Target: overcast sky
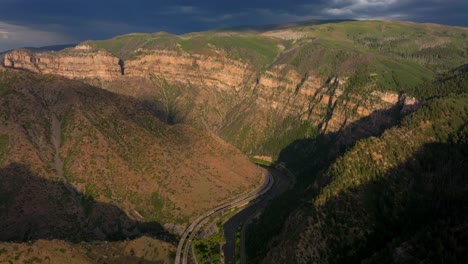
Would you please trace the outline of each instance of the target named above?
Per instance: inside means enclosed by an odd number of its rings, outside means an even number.
[[[383,19],[438,23],[450,25],[468,26],[468,0],[299,0],[170,0],[0,0],[0,52],[13,48],[27,46],[39,46],[74,43],[90,39],[105,39],[116,35],[134,32],[150,32],[165,31],[177,34],[210,29],[244,25],[272,24],[315,19]]]

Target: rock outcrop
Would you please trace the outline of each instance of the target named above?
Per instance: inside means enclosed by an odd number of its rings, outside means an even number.
[[[230,88],[239,88],[249,72],[248,65],[239,61],[229,59],[223,56],[217,57],[212,57],[195,54],[182,54],[172,51],[156,50],[147,55],[142,56],[134,60],[125,61],[125,75],[132,77],[147,77],[149,73],[164,77],[167,81],[171,82],[175,81],[200,86],[207,86],[223,90]]]
[[[326,80],[312,72],[302,75],[289,64],[274,64],[265,70],[259,70],[244,60],[231,58],[223,52],[215,52],[211,56],[177,50],[154,49],[150,50],[139,50],[140,55],[124,61],[104,50],[92,48],[84,44],[58,52],[32,52],[25,50],[16,50],[6,54],[3,63],[5,67],[28,70],[33,72],[58,75],[74,79],[80,79],[118,93],[147,99],[157,97],[162,106],[161,110],[169,121],[171,113],[180,113],[186,121],[219,134],[245,151],[248,144],[266,139],[254,138],[254,134],[265,131],[289,116],[297,120],[308,121],[317,126],[323,131],[336,131],[352,121],[368,115],[378,109],[387,108],[398,103],[399,95],[394,93],[371,92],[358,95],[347,92],[347,83],[345,75]],[[171,86],[171,93],[165,90],[165,84]],[[243,138],[237,135],[241,130],[245,132]],[[405,100],[410,104],[415,104],[415,100]],[[158,81],[151,80],[151,76],[156,77]],[[173,90],[175,85],[180,90]]]
[[[68,49],[63,52],[38,52],[36,53],[25,50],[15,50],[5,55],[4,60],[4,66],[12,68],[23,69],[34,72],[60,75],[69,78],[75,78],[79,79],[86,78],[98,78],[104,80],[110,80],[122,74],[119,64],[119,59],[102,50],[95,52],[90,52],[81,48]]]

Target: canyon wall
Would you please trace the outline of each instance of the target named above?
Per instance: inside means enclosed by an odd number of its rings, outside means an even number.
[[[97,78],[105,80],[110,80],[121,74],[121,69],[119,65],[119,59],[104,51],[88,52],[78,49],[65,52],[39,52],[35,53],[24,50],[15,50],[9,53],[4,56],[4,66],[13,68],[24,69],[29,71],[47,74],[54,74],[63,76],[69,78]]]
[[[279,129],[292,129],[283,121],[288,117],[300,122],[309,121],[323,132],[336,131],[351,122],[366,116],[377,110],[391,107],[399,102],[399,94],[373,91],[370,83],[368,91],[360,94],[349,92],[346,76],[338,76],[328,80],[313,74],[302,76],[292,66],[285,64],[274,64],[263,70],[257,69],[245,61],[231,58],[222,52],[210,56],[186,52],[182,50],[144,50],[143,55],[124,61],[103,50],[97,50],[82,44],[59,52],[31,52],[27,50],[16,50],[5,54],[3,63],[5,67],[27,70],[38,73],[61,75],[68,78],[79,79],[117,93],[158,101],[162,112],[168,120],[171,111],[183,117],[183,121],[219,134],[227,140],[248,152],[256,152],[257,145],[274,135],[264,131]],[[403,103],[404,107],[410,107],[417,103],[413,98],[407,98]]]

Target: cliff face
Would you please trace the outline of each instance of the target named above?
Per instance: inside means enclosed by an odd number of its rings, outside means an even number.
[[[196,54],[180,54],[176,52],[162,50],[158,50],[134,60],[123,61],[102,50],[96,51],[91,51],[80,45],[72,49],[60,53],[50,52],[32,52],[25,50],[15,50],[5,55],[3,63],[5,67],[28,70],[34,72],[48,74],[54,74],[70,78],[84,79],[88,78],[108,81],[115,80],[122,75],[130,77],[140,77],[147,78],[150,73],[160,76],[171,82],[175,81],[197,85],[207,85],[221,89],[228,87],[240,87],[247,73],[247,64],[238,61],[230,60],[222,56],[213,58]]]
[[[156,50],[150,54],[141,57],[135,60],[130,60],[125,62],[125,75],[132,77],[147,77],[149,73],[164,77],[169,82],[176,82],[188,83],[198,86],[207,86],[223,90],[230,88],[241,87],[243,81],[248,73],[248,65],[239,61],[231,60],[223,56],[215,57],[211,57],[195,54],[182,54],[172,51]]]
[[[463,175],[466,170],[467,136],[466,122],[468,118],[468,98],[466,93],[428,100],[426,105],[402,119],[400,125],[387,130],[381,136],[364,138],[333,161],[323,173],[318,173],[317,181],[310,185],[317,194],[299,206],[289,215],[281,232],[277,236],[262,263],[315,263],[319,262],[334,263],[405,263],[413,261],[419,263],[427,262],[450,255],[455,263],[464,261],[463,249],[468,246],[461,238],[467,236],[467,210],[462,209],[467,199],[468,181]],[[311,177],[307,174],[299,174],[297,169],[292,171],[300,178]],[[257,237],[262,237],[258,231],[249,238],[255,242]],[[439,246],[446,241],[450,241],[450,246]],[[257,227],[267,226],[265,222],[259,222]],[[291,155],[291,159],[299,160],[298,155]],[[302,149],[294,154],[308,153]],[[270,216],[271,222],[279,219]],[[300,171],[308,164],[301,164]],[[297,195],[303,199],[307,195]],[[312,154],[309,163],[315,158]],[[330,182],[321,186],[321,182]]]
[[[16,51],[5,55],[4,63],[7,67],[60,75],[90,83],[123,96],[117,109],[122,109],[134,96],[152,114],[170,124],[185,123],[214,132],[246,153],[275,161],[296,176],[294,189],[280,197],[285,201],[271,203],[248,232],[247,247],[248,255],[257,263],[266,257],[265,262],[346,262],[357,262],[368,257],[375,258],[380,263],[382,254],[401,255],[412,235],[426,245],[432,233],[405,234],[403,226],[418,229],[415,219],[428,219],[423,215],[410,215],[414,206],[424,209],[418,197],[431,201],[434,193],[442,194],[441,204],[464,204],[449,200],[457,178],[447,186],[439,184],[451,178],[451,165],[457,145],[433,146],[432,143],[453,144],[456,140],[454,132],[461,131],[466,118],[466,97],[453,98],[440,105],[430,103],[430,99],[452,91],[436,83],[428,90],[427,81],[435,78],[437,73],[466,64],[467,29],[384,21],[361,21],[308,25],[258,34],[249,32],[202,32],[178,36],[164,33],[150,34],[131,34],[102,41],[90,41],[60,52],[36,53]],[[165,145],[170,154],[176,144],[182,156],[176,160],[167,160],[165,153],[142,141],[141,136],[129,130],[122,136],[122,130],[130,128],[134,121],[125,124],[109,123],[110,117],[104,114],[101,122],[88,124],[82,120],[105,112],[100,104],[107,96],[91,101],[92,111],[87,112],[72,130],[81,135],[84,125],[91,126],[87,141],[104,131],[116,138],[112,143],[130,147],[136,154],[127,158],[129,166],[135,166],[135,170],[148,172],[152,164],[175,164],[190,157],[204,155],[187,153],[187,145],[180,133],[171,134],[174,141]],[[179,187],[186,185],[171,176],[203,171],[205,166],[197,165],[182,171],[167,171],[162,174],[161,194],[182,210],[190,207],[191,196]],[[85,168],[95,157],[82,164],[67,164],[88,178],[76,180],[88,182],[103,162]],[[428,105],[403,118],[404,114],[421,105],[400,90],[424,99]],[[140,149],[149,148],[148,156],[161,155],[160,159],[142,163]],[[141,118],[142,132],[155,133],[155,127]],[[431,175],[434,168],[443,168],[436,181],[419,176]],[[152,180],[135,186],[135,190],[151,191]],[[125,152],[114,158],[114,164],[126,166],[120,157],[126,157]],[[76,142],[81,153],[90,153],[82,142]],[[452,168],[460,173],[464,158]],[[137,203],[129,193],[127,206]],[[156,139],[165,144],[167,138],[158,134]],[[173,197],[171,191],[182,193],[180,200]],[[211,151],[202,143],[198,147],[206,153]],[[422,196],[404,197],[424,190]],[[413,185],[414,174],[422,185]],[[440,252],[438,247],[421,252]],[[172,132],[177,125],[160,130]],[[49,159],[54,162],[54,148],[50,152]],[[401,237],[387,244],[396,233]],[[134,115],[122,110],[124,118]],[[125,184],[119,187],[125,191],[131,185]],[[429,147],[429,156],[425,156],[425,147]],[[110,167],[108,177],[115,178]],[[433,224],[432,230],[444,230]],[[420,249],[417,240],[413,249]],[[460,133],[459,140],[468,138]],[[109,190],[119,190],[110,184]],[[448,248],[459,248],[448,243]],[[109,153],[118,153],[109,147]],[[18,157],[36,157],[22,154]],[[130,175],[124,171],[124,180]],[[199,162],[206,165],[207,158]]]
[[[74,48],[56,52],[39,52],[35,53],[24,50],[15,50],[5,55],[3,64],[7,67],[26,70],[39,73],[60,75],[68,78],[81,79],[114,92],[146,99],[155,98],[159,102],[161,115],[167,120],[183,121],[213,131],[245,151],[274,155],[273,151],[262,149],[261,145],[272,137],[281,137],[267,132],[274,130],[288,130],[293,129],[283,121],[289,118],[299,122],[308,121],[322,131],[335,131],[349,122],[368,115],[378,109],[387,108],[397,103],[399,96],[393,93],[369,92],[357,95],[350,92],[346,77],[337,77],[327,80],[313,73],[302,75],[288,64],[275,64],[261,71],[244,60],[231,58],[224,53],[219,51],[209,56],[201,54],[161,49],[145,50],[143,55],[124,61],[103,50],[97,50],[83,44]],[[407,104],[415,104],[415,100],[406,100]]]
[[[98,78],[104,80],[111,80],[117,76],[122,75],[121,68],[119,64],[119,59],[111,55],[104,51],[90,52],[79,48],[71,51],[59,53],[53,52],[41,52],[35,53],[24,50],[16,50],[9,53],[4,56],[4,66],[14,68],[26,70],[39,73],[60,75],[69,78]]]

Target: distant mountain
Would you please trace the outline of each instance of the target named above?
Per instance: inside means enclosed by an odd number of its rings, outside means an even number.
[[[58,51],[62,50],[66,48],[74,47],[77,44],[64,44],[60,45],[55,45],[39,47],[22,47],[22,49],[25,49],[33,51]],[[0,52],[0,55],[13,51],[11,50],[7,50],[9,51]]]
[[[70,107],[74,99],[67,104],[67,118],[61,120],[63,111],[46,111],[46,116],[56,115],[73,133],[68,144],[60,148],[60,157],[82,155],[87,160],[99,158],[99,164],[87,166],[62,160],[77,174],[90,176],[74,179],[75,188],[82,191],[86,182],[97,178],[97,167],[105,166],[106,179],[88,188],[89,197],[113,198],[122,210],[132,209],[148,213],[145,218],[175,222],[197,215],[213,201],[205,195],[206,204],[195,209],[183,202],[188,198],[182,192],[205,188],[194,181],[179,182],[174,179],[193,171],[193,180],[208,171],[215,177],[215,167],[199,165],[209,161],[204,143],[218,158],[221,153],[239,153],[229,147],[215,149],[216,135],[248,155],[265,157],[294,177],[296,182],[294,189],[274,200],[250,230],[247,245],[250,262],[326,262],[330,263],[353,262],[396,262],[427,261],[426,256],[457,261],[467,245],[462,242],[465,214],[464,207],[466,182],[460,175],[465,169],[461,160],[466,157],[465,144],[467,90],[466,73],[468,28],[394,21],[341,21],[308,21],[303,23],[200,32],[178,35],[161,32],[152,34],[127,34],[106,40],[88,41],[57,52],[15,50],[4,54],[3,66],[36,73],[48,80],[64,76],[80,87],[72,90],[82,108]],[[55,156],[48,136],[33,140],[38,135],[51,135],[51,120],[46,122],[30,109],[26,112],[37,120],[24,119],[24,138],[40,146],[49,146],[49,165]],[[3,110],[15,109],[14,120],[23,120],[19,116],[31,103],[28,98],[41,97],[37,106],[65,100],[56,91],[52,97],[36,88],[17,98],[18,104]],[[156,175],[159,191],[154,196],[138,181],[127,182],[139,199],[130,194],[116,194],[107,190],[124,189],[125,174],[139,180],[142,172]],[[178,142],[179,137],[184,142],[192,137],[201,140],[190,156]],[[23,80],[25,88],[36,81],[18,74],[14,79]],[[221,184],[216,180],[208,184],[231,190],[226,178]],[[108,184],[114,177],[114,170],[120,171],[117,188]],[[150,215],[150,207],[163,208],[162,214]],[[111,154],[109,162],[103,158],[100,148]],[[26,121],[49,125],[37,125],[29,129]],[[232,161],[244,165],[240,154]],[[216,158],[208,164],[226,164]],[[173,168],[174,164],[187,168],[180,171]],[[175,181],[182,189],[169,188]],[[430,244],[433,234],[439,245]],[[91,147],[94,142],[100,142],[98,150]],[[40,173],[53,172],[54,165]],[[448,231],[443,234],[433,231],[438,229]],[[75,126],[66,125],[69,118]],[[39,158],[31,164],[42,164]],[[247,189],[247,181],[239,185]]]
[[[33,51],[58,51],[62,50],[66,48],[74,47],[77,44],[75,43],[73,44],[53,45],[52,46],[34,47],[24,47],[24,49],[27,49]]]
[[[192,33],[180,36],[162,32],[151,34],[136,33],[120,36],[107,40],[82,42],[74,48],[56,52],[40,52],[14,51],[7,54],[3,64],[9,67],[21,68],[36,72],[50,73],[79,79],[115,92],[143,99],[158,98],[160,116],[173,122],[181,122],[214,132],[246,153],[271,156],[274,160],[281,150],[296,139],[315,136],[319,133],[336,131],[376,110],[388,108],[397,103],[400,92],[404,92],[407,97],[406,103],[409,108],[416,102],[413,97],[421,95],[413,91],[418,85],[434,79],[436,75],[466,63],[465,44],[468,32],[465,28],[391,21],[312,21],[291,25],[287,29],[262,32],[214,31]]]

